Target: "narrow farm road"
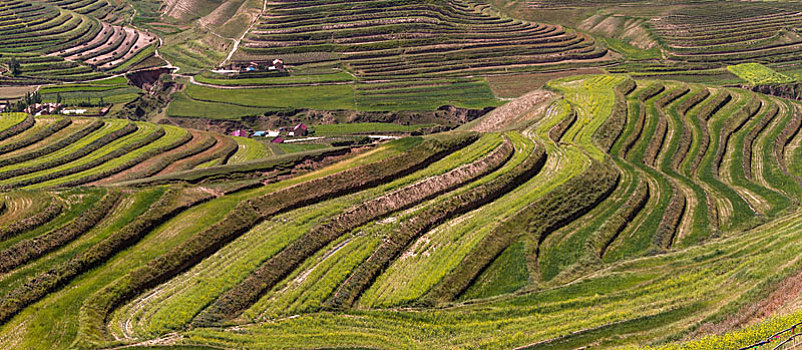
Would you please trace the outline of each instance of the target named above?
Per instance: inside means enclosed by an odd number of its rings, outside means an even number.
[[[248,27],[239,38],[234,41],[234,44],[231,50],[226,57],[221,63],[221,66],[229,62],[233,55],[237,50],[241,42],[247,34],[253,27],[256,23],[266,12],[267,0],[263,0],[263,8],[260,14],[253,19]]]

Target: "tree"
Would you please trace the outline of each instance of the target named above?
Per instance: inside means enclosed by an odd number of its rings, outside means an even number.
[[[57,104],[61,104],[62,102],[62,96],[57,92],[56,98],[56,102]]]
[[[9,62],[9,69],[11,73],[12,76],[18,76],[20,73],[20,64],[17,60],[16,58],[12,57]]]

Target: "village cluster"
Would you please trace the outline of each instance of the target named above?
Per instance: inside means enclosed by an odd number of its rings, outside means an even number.
[[[236,73],[266,72],[264,71],[272,72],[285,72],[286,70],[283,59],[277,58],[273,60],[265,62],[258,61],[232,63],[226,66],[225,66],[212,71],[219,74]]]
[[[44,115],[56,114],[62,112],[62,104],[58,103],[36,103],[30,105],[25,108],[24,112],[37,116]],[[0,113],[10,111],[12,107],[10,103],[0,103]]]
[[[110,106],[104,107],[97,111],[89,113],[87,108],[73,108],[67,109],[60,103],[50,102],[52,103],[37,103],[26,106],[23,112],[36,116],[60,114],[61,115],[70,115],[93,116],[102,116],[106,114],[110,108]],[[0,113],[8,112],[12,111],[12,105],[8,103],[0,103]]]
[[[302,137],[308,135],[308,128],[304,123],[300,123],[292,127],[280,127],[274,130],[262,130],[242,129],[238,129],[230,133],[231,136],[248,138],[253,137],[257,137],[270,138],[270,143],[283,143],[287,137]]]

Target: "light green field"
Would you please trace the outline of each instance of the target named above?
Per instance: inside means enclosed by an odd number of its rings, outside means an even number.
[[[790,83],[796,81],[794,78],[777,72],[759,63],[745,63],[727,67],[728,70],[742,79],[752,85],[771,84],[777,84]]]

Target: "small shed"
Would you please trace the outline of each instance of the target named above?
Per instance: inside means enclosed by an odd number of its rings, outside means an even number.
[[[271,140],[271,143],[276,143],[276,144],[285,142],[284,141],[284,140],[281,136],[277,136]]]

